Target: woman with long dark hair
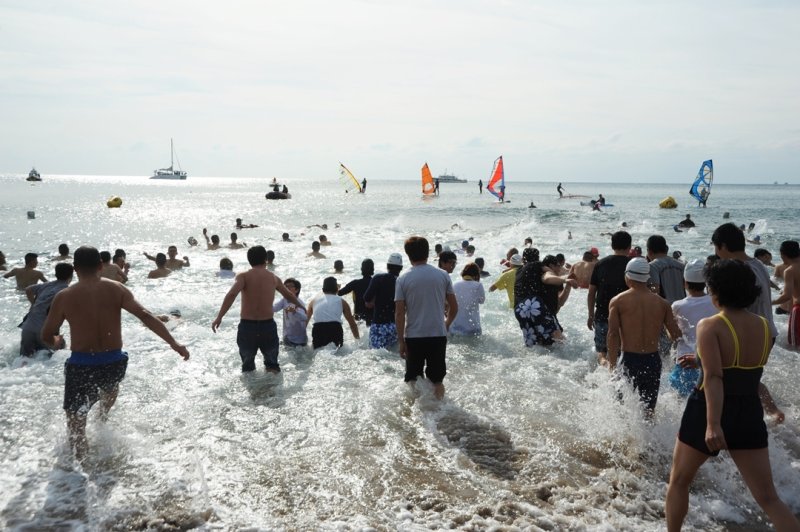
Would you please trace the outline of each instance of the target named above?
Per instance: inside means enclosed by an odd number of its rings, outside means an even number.
[[[697,357],[701,361],[702,381],[687,401],[673,455],[673,462],[666,499],[666,514],[668,531],[679,531],[688,510],[689,488],[700,466],[711,456],[716,456],[721,449],[727,449],[755,500],[767,514],[777,530],[800,530],[800,523],[777,495],[773,482],[767,444],[767,433],[762,406],[759,396],[759,383],[772,346],[772,339],[766,319],[747,310],[760,292],[753,271],[743,262],[736,260],[719,260],[710,267],[706,275],[708,289],[714,304],[720,311],[717,315],[700,320],[697,327]]]

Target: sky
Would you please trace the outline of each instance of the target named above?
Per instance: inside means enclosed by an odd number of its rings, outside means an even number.
[[[181,166],[192,176],[241,176],[318,179],[336,178],[341,160],[361,179],[418,179],[425,161],[435,175],[446,171],[471,180],[488,179],[495,158],[503,154],[507,181],[690,182],[704,159],[714,159],[716,183],[800,182],[800,3],[793,1],[607,1],[461,0],[211,1],[2,0],[0,10],[0,174],[23,174],[34,164],[42,174],[151,175],[154,169],[169,165],[169,141],[173,137]]]

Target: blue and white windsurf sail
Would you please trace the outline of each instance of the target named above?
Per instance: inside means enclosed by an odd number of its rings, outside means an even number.
[[[713,165],[712,160],[706,160],[703,163],[690,189],[690,195],[697,199],[704,206],[710,194],[710,192],[713,180]]]

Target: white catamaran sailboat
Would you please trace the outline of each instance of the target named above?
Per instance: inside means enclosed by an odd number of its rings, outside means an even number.
[[[171,145],[171,163],[170,167],[158,169],[154,171],[154,175],[149,179],[164,179],[185,180],[187,177],[187,172],[180,169],[180,164],[178,161],[178,170],[174,169],[174,161],[175,157],[174,152],[174,147],[172,137],[170,141]]]

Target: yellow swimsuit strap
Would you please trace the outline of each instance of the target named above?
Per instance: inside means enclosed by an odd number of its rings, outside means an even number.
[[[735,350],[733,363],[730,367],[739,367],[740,357],[740,346],[739,342],[738,337],[731,323],[727,317],[721,312],[717,314],[727,325],[731,333],[734,342]]]
[[[744,367],[740,365],[740,345],[735,331],[730,321],[722,312],[717,315],[728,325],[734,341],[735,349],[735,354],[733,364],[729,367],[733,368],[750,369],[754,369],[766,366],[767,359],[770,351],[770,339],[768,323],[766,319],[762,316],[759,316],[762,321],[764,328],[764,343],[761,356],[759,362],[756,366]]]

